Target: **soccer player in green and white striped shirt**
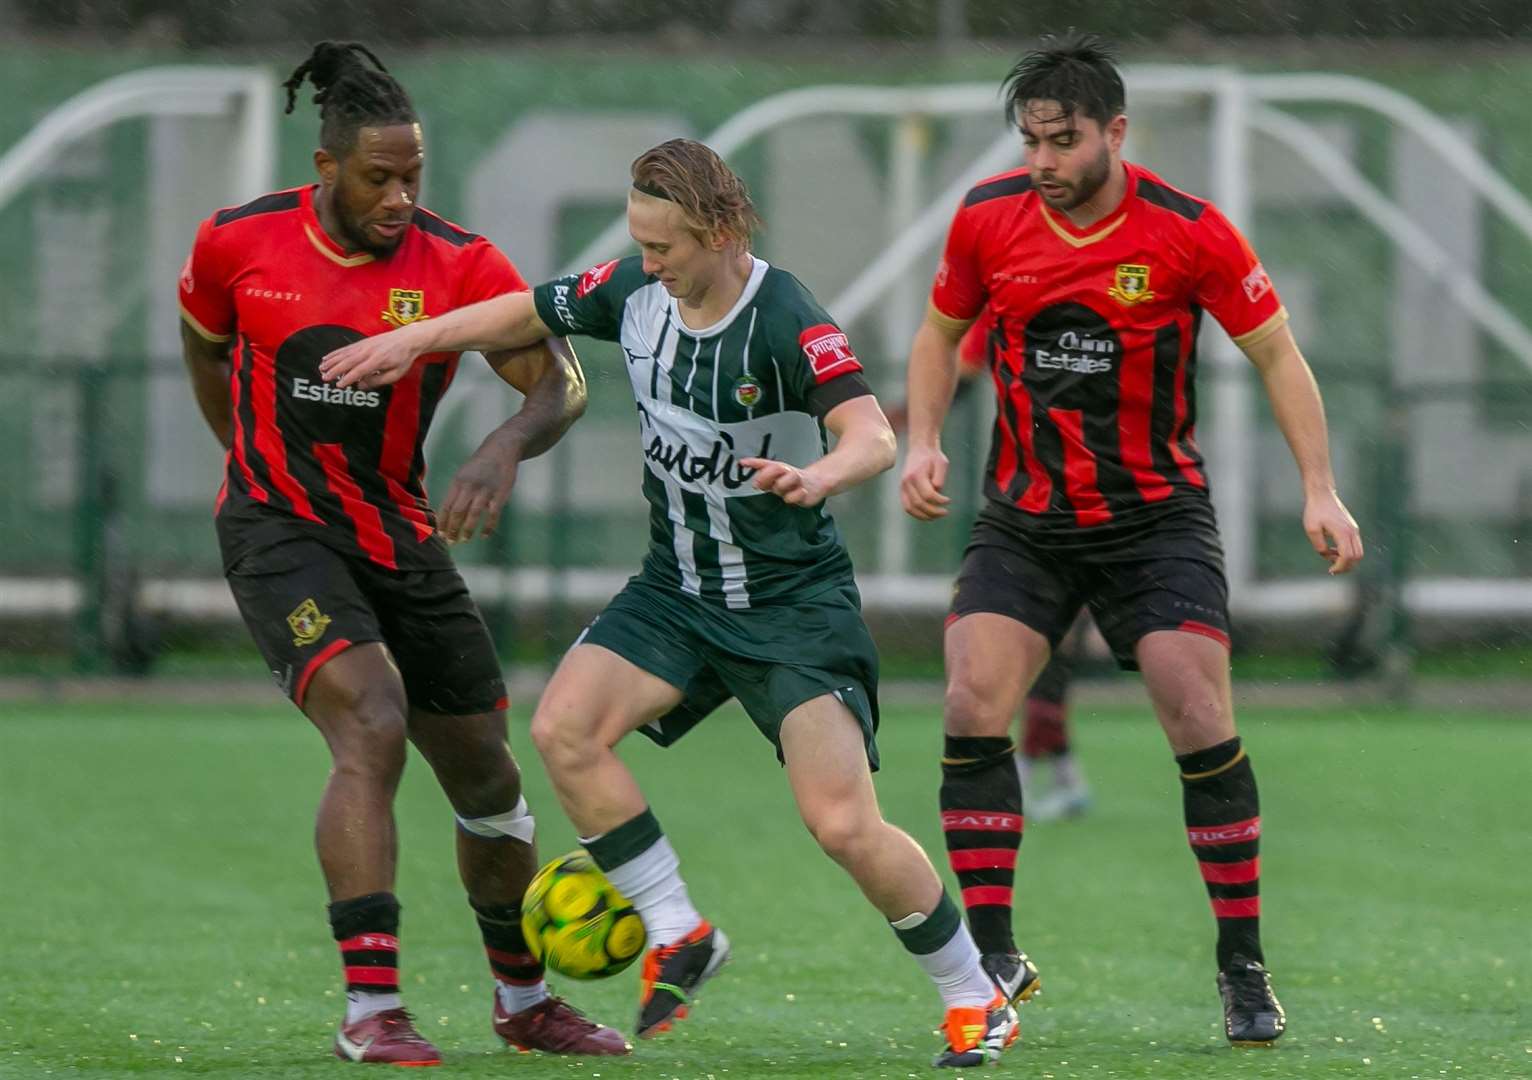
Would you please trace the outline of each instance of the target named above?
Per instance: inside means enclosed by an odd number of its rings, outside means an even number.
[[[421,354],[445,350],[514,348],[552,336],[585,335],[621,343],[638,414],[652,540],[641,570],[587,628],[564,658],[538,705],[531,730],[560,798],[596,863],[639,910],[649,936],[637,1030],[642,1037],[668,1030],[695,991],[728,958],[728,940],[692,907],[672,848],[614,745],[635,730],[667,746],[733,696],[777,749],[804,821],[825,852],[844,866],[938,987],[946,1008],[946,1044],[935,1064],[960,1068],[994,1061],[1017,1036],[1016,1013],[984,971],[968,931],[921,848],[882,818],[870,776],[877,765],[877,655],[861,615],[850,560],[824,501],[893,465],[894,437],[845,335],[796,277],[752,255],[748,240],[758,220],[743,183],[711,149],[692,140],[671,140],[635,160],[628,200],[629,229],[642,254],[368,338],[325,357],[320,373],[342,385],[380,386],[399,378]]]

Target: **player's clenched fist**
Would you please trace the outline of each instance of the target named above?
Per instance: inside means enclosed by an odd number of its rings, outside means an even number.
[[[946,516],[950,498],[942,494],[948,470],[948,458],[938,447],[912,447],[908,454],[900,485],[902,506],[907,513],[919,520],[930,521]]]

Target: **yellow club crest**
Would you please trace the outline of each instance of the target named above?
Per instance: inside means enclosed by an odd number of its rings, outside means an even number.
[[[1150,278],[1150,266],[1135,264],[1119,264],[1115,270],[1115,283],[1107,290],[1109,295],[1124,305],[1132,305],[1153,299],[1155,295],[1149,288]]]
[[[293,634],[294,645],[304,647],[313,644],[322,637],[331,621],[330,617],[320,613],[313,598],[307,598],[287,617],[287,622]]]
[[[423,290],[413,290],[394,288],[389,290],[388,306],[381,316],[384,321],[395,327],[400,327],[412,322],[428,318],[424,311]]]

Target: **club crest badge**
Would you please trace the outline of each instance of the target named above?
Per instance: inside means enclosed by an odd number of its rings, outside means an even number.
[[[382,312],[381,318],[391,326],[399,327],[428,318],[424,311],[423,290],[413,290],[394,288],[389,291],[387,309]]]
[[[746,408],[752,408],[760,401],[764,393],[762,385],[750,375],[744,375],[735,380],[733,388],[733,397],[738,404]]]
[[[1146,301],[1154,299],[1155,294],[1149,289],[1150,275],[1150,267],[1146,265],[1132,264],[1120,264],[1116,267],[1114,284],[1106,291],[1120,303],[1131,306]]]
[[[312,598],[307,598],[287,616],[287,622],[293,634],[294,645],[301,647],[312,645],[324,635],[331,621],[330,617],[320,613],[316,603]]]

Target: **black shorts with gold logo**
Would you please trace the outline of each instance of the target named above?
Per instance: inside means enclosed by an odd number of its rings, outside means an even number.
[[[354,644],[384,642],[400,672],[411,707],[448,715],[467,715],[505,708],[506,693],[498,657],[488,631],[457,570],[398,571],[346,556],[311,538],[297,538],[243,555],[226,574],[240,613],[280,687],[300,707],[313,676],[324,663]]]
[[[1041,538],[1018,525],[1014,511],[990,503],[979,512],[954,589],[948,624],[969,614],[994,613],[1016,620],[1044,635],[1055,651],[1083,606],[1088,608],[1120,667],[1137,670],[1136,646],[1146,634],[1167,629],[1198,634],[1230,647],[1230,623],[1222,551],[1210,506],[1196,505],[1107,542],[1093,542],[1082,532],[1078,539]]]

